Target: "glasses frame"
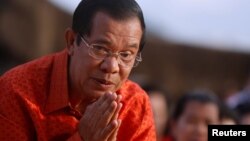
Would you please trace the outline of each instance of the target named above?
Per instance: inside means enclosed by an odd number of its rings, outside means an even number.
[[[119,56],[119,52],[115,52],[115,53],[109,50],[108,52],[107,50],[108,54],[103,58],[99,58],[95,56],[94,57],[93,45],[88,43],[84,38],[83,36],[79,34],[79,36],[83,42],[88,48],[88,54],[95,59],[103,60],[104,59],[107,57],[112,56],[114,56],[118,58]],[[141,52],[139,52],[135,57],[134,63],[132,67],[133,67],[137,67],[142,60]],[[125,65],[121,63],[121,59],[117,59],[119,65],[126,68],[129,67],[131,67],[130,65]],[[131,62],[133,60],[132,58]]]

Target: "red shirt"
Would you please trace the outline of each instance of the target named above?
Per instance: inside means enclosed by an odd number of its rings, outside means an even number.
[[[174,141],[173,137],[169,135],[168,135],[164,137],[160,140],[163,141]]]
[[[65,50],[60,53],[49,55],[22,65],[18,66],[4,74],[0,79],[0,136],[0,140],[7,141],[7,140],[14,141],[32,141],[36,140],[40,141],[59,140],[80,141],[81,139],[77,131],[77,126],[79,122],[75,113],[69,106],[67,73],[67,68],[68,56]],[[118,134],[118,141],[155,141],[156,138],[152,112],[148,97],[146,94],[137,84],[127,80],[118,93],[122,95],[123,99],[122,101],[123,105],[119,117],[122,121]]]

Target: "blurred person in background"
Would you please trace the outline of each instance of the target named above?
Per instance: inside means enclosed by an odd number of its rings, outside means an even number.
[[[196,91],[197,90],[189,92],[183,95],[178,99],[171,116],[170,131],[170,136],[169,138],[175,141],[207,141],[208,133],[208,128],[207,130],[209,124],[218,124],[219,122],[220,110],[219,102],[219,98],[215,95],[209,91],[200,90]]]
[[[245,124],[249,125],[250,123],[250,78],[249,76],[242,90],[236,93],[227,99],[227,104],[230,108],[235,110],[238,115],[238,120],[239,124]]]
[[[225,101],[228,106],[233,109],[236,108],[236,107],[238,104],[243,102],[244,101],[250,101],[250,76],[247,78],[247,82],[246,80],[245,84],[241,90],[236,91],[226,98]]]
[[[166,131],[168,120],[170,105],[169,96],[167,91],[156,85],[152,84],[146,84],[148,85],[144,85],[143,88],[147,93],[149,96],[151,103],[153,111],[156,128],[157,135],[157,139],[158,141],[162,141],[163,139],[166,135],[165,133]]]
[[[247,100],[239,102],[235,108],[235,111],[238,113],[239,117],[239,124],[244,125],[250,125],[250,101]]]
[[[221,109],[220,112],[221,110],[220,120],[220,124],[225,125],[234,125],[238,124],[238,115],[236,111],[228,106],[227,104],[222,101],[220,105],[221,105]]]
[[[149,98],[145,92],[135,83],[129,80],[128,77],[131,71],[141,60],[141,53],[144,43],[145,25],[141,9],[135,0],[82,0],[74,11],[72,28],[68,28],[65,33],[66,45],[66,49],[60,52],[46,56],[16,67],[4,74],[0,79],[0,141],[33,141],[37,140],[42,141],[66,141],[78,141],[82,140],[87,141],[156,141],[156,135],[152,110]]]

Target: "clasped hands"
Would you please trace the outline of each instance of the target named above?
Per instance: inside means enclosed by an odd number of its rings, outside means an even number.
[[[122,96],[115,93],[108,92],[110,93],[106,93],[102,96],[96,101],[88,106],[87,107],[82,118],[80,119],[79,128],[79,133],[81,137],[82,137],[84,141],[116,141],[117,136],[119,128],[121,124],[121,120],[119,119],[118,118],[120,109],[121,111],[122,104],[121,102]]]

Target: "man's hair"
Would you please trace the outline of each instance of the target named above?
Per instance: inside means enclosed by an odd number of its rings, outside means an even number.
[[[86,35],[89,36],[91,32],[93,21],[93,19],[96,13],[100,11],[104,12],[116,20],[121,20],[119,21],[125,20],[136,17],[138,17],[139,20],[141,25],[142,33],[142,39],[141,37],[139,52],[142,50],[145,43],[145,24],[143,15],[142,11],[140,7],[135,0],[82,0],[77,7],[74,13],[73,18],[72,28],[76,34],[77,33],[78,33],[82,35]],[[77,43],[79,44],[80,41],[78,36]]]
[[[197,102],[199,102],[205,104],[211,103],[216,105],[217,106],[219,110],[219,115],[217,116],[220,116],[220,102],[218,97],[212,92],[204,90],[195,90],[186,93],[180,97],[180,98],[177,102],[175,109],[174,109],[172,118],[175,120],[179,119],[182,115],[184,111],[187,104],[194,101]]]
[[[239,103],[238,103],[234,109],[238,114],[240,119],[241,118],[244,117],[246,115],[250,114],[250,101],[243,101]]]
[[[239,116],[237,112],[238,111],[234,111],[236,110],[230,107],[225,103],[222,101],[220,104],[221,108],[220,106],[221,112],[220,118],[221,120],[225,119],[229,119],[233,120],[237,125],[239,121]]]

